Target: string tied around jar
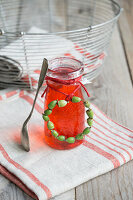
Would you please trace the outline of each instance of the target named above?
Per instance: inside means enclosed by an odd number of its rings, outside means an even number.
[[[46,79],[46,84],[47,84],[46,88],[41,96],[42,98],[47,91],[49,87],[50,88],[51,88],[55,91],[65,95],[66,96],[65,100],[70,101],[71,101],[72,98],[77,90],[81,87],[83,87],[83,88],[85,91],[88,97],[90,97],[90,95],[86,88],[81,81],[82,75],[78,77],[73,79],[67,80],[63,80],[56,78],[46,76],[45,81]],[[49,85],[48,80],[52,81],[56,83],[60,83],[66,85],[70,85],[75,83],[79,83],[79,84],[75,90],[69,94],[63,92],[56,89]]]

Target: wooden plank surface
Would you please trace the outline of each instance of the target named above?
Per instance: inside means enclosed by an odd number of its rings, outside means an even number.
[[[87,87],[90,92],[91,96],[91,101],[97,105],[101,109],[109,116],[118,122],[133,129],[133,116],[132,112],[133,108],[133,90],[132,86],[131,77],[133,77],[133,58],[132,53],[133,49],[133,45],[131,45],[133,41],[133,36],[132,15],[133,10],[131,0],[123,0],[122,3],[125,8],[126,12],[121,17],[119,25],[120,25],[120,32],[116,29],[113,36],[108,57],[103,70],[100,76],[91,84]],[[72,190],[58,196],[51,200],[103,200],[133,200],[133,161],[129,162],[121,167],[87,182],[79,186]],[[32,199],[11,182],[4,178],[5,177],[0,176],[0,200],[30,200]]]
[[[119,0],[121,7],[125,8],[124,9],[120,18],[119,23],[121,37],[123,42],[123,46],[125,53],[125,54],[127,61],[128,66],[131,76],[132,82],[133,80],[133,1],[131,0]]]

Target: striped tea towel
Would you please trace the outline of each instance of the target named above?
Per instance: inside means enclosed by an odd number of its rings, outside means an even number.
[[[5,176],[12,181],[35,199],[44,200],[48,199],[73,188],[80,184],[120,166],[133,158],[133,131],[118,124],[109,118],[104,114],[93,104],[91,106],[94,112],[94,125],[89,135],[85,137],[85,140],[83,144],[71,150],[54,150],[44,143],[43,126],[43,121],[41,115],[43,111],[43,100],[39,97],[36,104],[34,113],[29,126],[31,145],[31,151],[28,153],[21,149],[20,140],[20,132],[22,124],[29,113],[34,97],[34,93],[30,93],[21,91],[20,96],[16,101],[5,102],[1,102],[0,107],[0,172]]]

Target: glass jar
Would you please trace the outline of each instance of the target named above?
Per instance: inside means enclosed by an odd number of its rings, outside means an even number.
[[[83,71],[83,63],[75,59],[66,57],[62,57],[60,58],[56,58],[50,61],[49,64],[49,69],[47,75],[47,88],[45,97],[44,108],[45,110],[48,109],[48,105],[51,101],[56,100],[65,100],[67,96],[65,95],[69,95],[80,85],[79,82],[73,82],[73,80],[76,80],[79,76],[79,79],[81,79]],[[69,102],[65,107],[60,107],[57,105],[52,109],[52,113],[49,115],[50,121],[54,123],[54,130],[56,130],[60,136],[61,134],[67,138],[70,137],[74,137],[80,133],[82,133],[85,127],[85,108],[82,101],[78,103],[74,103],[70,101]],[[56,149],[70,149],[75,147],[83,143],[83,139],[81,140],[75,140],[75,142],[71,144],[65,141],[60,141],[54,137],[51,133],[51,132],[47,127],[47,122],[44,122],[44,128],[45,142],[50,146]],[[73,95],[79,97],[83,100],[83,96],[82,91],[80,86]]]

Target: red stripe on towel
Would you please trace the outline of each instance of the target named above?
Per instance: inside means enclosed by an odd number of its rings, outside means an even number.
[[[35,193],[32,192],[21,180],[9,171],[4,167],[1,165],[0,166],[0,173],[15,184],[20,188],[26,193],[33,198],[37,200],[38,200],[38,198]]]
[[[101,111],[98,107],[93,104],[92,104],[103,116],[111,121],[120,127],[124,128],[124,129],[128,130],[128,131],[133,133],[133,130],[128,129],[127,127],[123,126],[122,125],[117,123],[118,122],[113,121],[112,119],[107,116],[106,115],[106,114]]]
[[[111,144],[111,145],[115,146],[124,151],[129,155],[130,161],[132,158],[131,154],[127,151],[127,150],[120,146],[115,144],[108,140],[102,137],[95,133],[96,132],[91,131],[91,133],[92,133],[103,140]],[[99,129],[99,133],[100,131],[103,135],[105,133],[102,133]],[[109,136],[107,135],[106,135],[107,137]],[[88,136],[87,135],[87,137],[88,137]]]
[[[103,134],[109,138],[115,141],[116,141],[116,142],[128,147],[129,148],[133,151],[133,147],[122,142],[120,142],[120,141],[113,138],[103,132],[97,128],[93,125],[93,129],[94,127],[95,129]]]
[[[112,131],[106,127],[95,120],[93,121],[103,128],[113,134],[126,141],[130,143],[133,143],[133,141],[129,140],[125,138],[124,138],[118,134]]]
[[[28,103],[32,105],[34,100],[29,96],[25,95],[20,97],[24,99],[28,102]],[[35,106],[35,108],[39,113],[43,113],[43,108],[42,108],[36,103]]]
[[[0,100],[2,100],[3,99],[1,95],[0,96]]]
[[[113,126],[109,124],[109,123],[104,120],[99,116],[95,113],[95,116],[105,123],[106,124],[115,130],[124,134],[130,138],[133,138],[133,136],[131,136],[126,133],[119,130]],[[130,131],[132,132],[131,129]],[[106,118],[107,118],[107,117],[106,116]],[[120,126],[120,125],[119,124],[119,126]]]
[[[119,152],[117,150],[113,149],[105,144],[93,138],[89,135],[86,136],[89,138],[90,138],[100,144],[106,147],[112,151],[113,151],[120,155],[123,160],[124,163],[126,163],[125,157]],[[94,132],[91,133],[96,134]],[[98,138],[98,135],[97,136]],[[99,136],[99,138],[100,138],[100,137]]]
[[[5,159],[11,164],[19,170],[20,170],[26,174],[30,179],[40,187],[43,189],[49,199],[50,197],[51,199],[52,195],[50,189],[42,183],[40,182],[38,178],[34,176],[31,172],[24,168],[19,164],[10,158],[8,154],[2,146],[1,144],[0,146],[0,150]]]
[[[6,93],[6,97],[8,98],[15,95],[16,93],[17,95],[17,91],[15,90],[13,91],[11,91]]]
[[[116,168],[120,166],[120,163],[118,159],[111,154],[103,150],[97,146],[87,141],[84,141],[83,145],[90,149],[91,149],[99,154],[103,156],[109,160],[113,163],[114,168]]]

